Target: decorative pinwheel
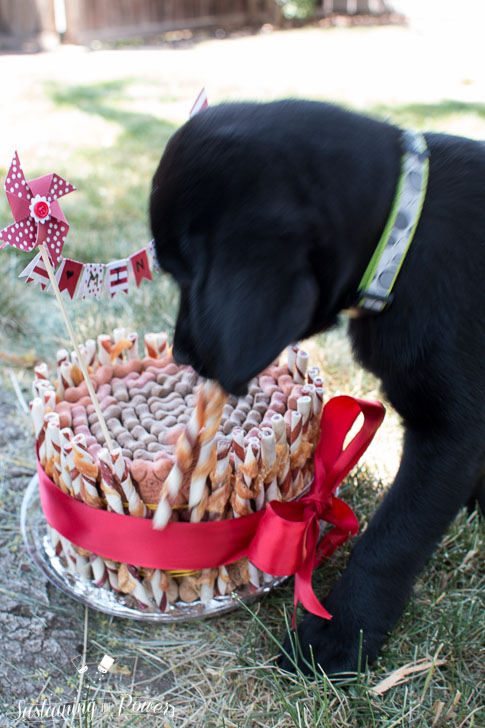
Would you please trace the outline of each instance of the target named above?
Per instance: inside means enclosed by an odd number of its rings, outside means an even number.
[[[5,182],[6,195],[15,221],[15,223],[0,231],[0,241],[26,252],[33,250],[38,244],[45,244],[53,267],[57,265],[69,228],[67,221],[57,200],[61,197],[77,189],[64,179],[53,173],[26,182],[16,151]]]

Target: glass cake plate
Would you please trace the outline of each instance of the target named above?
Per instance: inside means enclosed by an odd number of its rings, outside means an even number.
[[[240,607],[242,601],[247,604],[265,595],[273,588],[284,582],[288,577],[275,577],[258,589],[251,591],[248,585],[243,585],[228,595],[215,597],[206,603],[199,600],[189,603],[178,601],[170,605],[167,612],[137,609],[129,604],[134,601],[128,596],[97,587],[91,582],[70,573],[54,550],[49,537],[47,522],[41,508],[37,474],[31,480],[26,490],[21,507],[21,529],[25,544],[31,558],[51,583],[66,594],[91,608],[117,617],[133,619],[142,621],[168,623],[209,617],[225,613]]]

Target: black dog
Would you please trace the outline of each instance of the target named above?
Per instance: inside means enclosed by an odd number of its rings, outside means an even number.
[[[332,327],[341,311],[355,306],[358,286],[389,217],[400,173],[403,134],[396,127],[321,103],[290,101],[265,104],[232,104],[206,109],[184,125],[170,140],[153,181],[150,212],[159,263],[175,277],[182,293],[173,349],[177,360],[192,364],[201,374],[218,379],[229,392],[242,393],[246,382],[271,362],[287,344]],[[485,464],[485,326],[481,314],[485,309],[485,146],[477,141],[437,134],[426,134],[429,157],[429,183],[417,230],[394,286],[392,304],[379,313],[365,313],[350,321],[349,330],[355,353],[361,364],[380,378],[388,398],[405,421],[406,431],[403,459],[394,484],[355,547],[347,569],[324,604],[334,616],[329,622],[308,614],[298,633],[307,659],[311,643],[316,660],[330,674],[357,669],[360,634],[363,630],[363,659],[375,660],[384,638],[401,614],[416,578],[458,509],[475,498],[485,501],[480,472]]]

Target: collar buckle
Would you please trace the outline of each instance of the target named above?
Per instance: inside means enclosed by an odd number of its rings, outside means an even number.
[[[381,312],[389,306],[390,306],[394,299],[394,295],[391,291],[386,295],[377,294],[366,290],[361,296],[357,305],[361,309],[370,313],[376,313]]]

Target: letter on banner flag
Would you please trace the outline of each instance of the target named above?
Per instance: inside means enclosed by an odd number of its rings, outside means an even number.
[[[99,299],[101,295],[105,265],[92,263],[84,264],[84,272],[83,276],[77,297],[84,300],[89,297]]]
[[[114,261],[106,265],[106,279],[105,288],[109,290],[112,299],[118,292],[128,292],[128,262],[125,258],[125,260]]]
[[[129,257],[135,278],[136,285],[138,288],[144,278],[152,281],[152,276],[150,270],[150,266],[146,249],[143,249]]]
[[[67,290],[71,299],[73,299],[75,294],[77,285],[83,270],[83,264],[77,261],[65,258],[62,262],[57,271],[55,277],[59,287],[60,292]]]

